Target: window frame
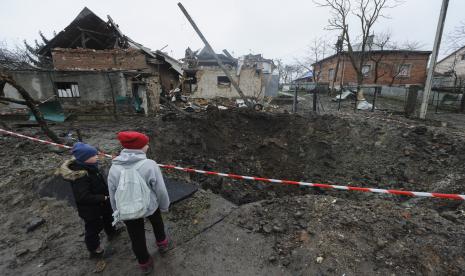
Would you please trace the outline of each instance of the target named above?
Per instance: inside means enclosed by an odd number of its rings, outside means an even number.
[[[56,88],[56,93],[58,97],[59,98],[63,99],[72,98],[81,98],[80,92],[79,90],[79,86],[77,82],[54,82],[54,84]],[[68,86],[70,87],[68,89],[67,85]]]
[[[334,68],[330,68],[328,71],[328,80],[331,81],[334,79],[335,68],[334,70]]]
[[[217,77],[217,87],[221,87],[225,88],[227,87],[231,87],[231,82],[227,76],[219,75]],[[221,77],[221,81],[220,79]]]
[[[370,64],[364,64],[363,66],[362,64],[361,72],[364,78],[368,78],[371,77],[372,69],[372,65]],[[368,67],[369,68],[367,72],[365,73],[364,74],[363,69],[364,67]]]
[[[402,63],[404,64],[400,64],[398,65],[398,69],[397,73],[398,71],[397,77],[400,78],[409,78],[411,76],[411,72],[412,64],[410,63]],[[401,67],[404,66],[408,66],[408,70],[406,75],[402,74],[401,73]]]

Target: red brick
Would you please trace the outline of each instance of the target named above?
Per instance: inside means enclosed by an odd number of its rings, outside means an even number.
[[[104,50],[82,49],[66,49],[56,48],[52,50],[53,65],[55,69],[60,70],[105,70],[112,69],[129,70],[146,69],[150,67],[147,64],[145,55],[137,49],[118,49]]]
[[[411,64],[410,71],[410,76],[406,77],[395,77],[393,85],[405,85],[409,84],[424,85],[426,79],[427,69],[427,63],[429,58],[429,54],[411,51],[407,54],[398,52],[390,53],[384,53],[379,66],[377,85],[390,85],[394,75],[398,69],[392,70],[392,68],[396,68],[399,64]],[[343,75],[343,85],[353,85],[357,84],[357,75],[347,55],[341,59],[335,84],[336,86],[340,84],[341,78]],[[319,82],[332,84],[333,79],[329,80],[329,69],[336,69],[337,60],[337,56],[333,56],[321,62],[321,69],[319,64],[314,64],[315,72],[321,71],[319,78]],[[371,66],[370,75],[363,80],[363,85],[373,85],[375,77],[374,74],[374,69],[375,63],[371,59],[364,63]],[[374,59],[378,58],[377,54],[374,54]]]

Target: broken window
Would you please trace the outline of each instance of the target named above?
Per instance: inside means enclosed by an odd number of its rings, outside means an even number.
[[[461,60],[465,60],[465,54],[462,54],[461,59]]]
[[[363,65],[362,68],[361,72],[362,72],[363,77],[368,77],[370,76],[371,66],[372,65]]]
[[[80,97],[79,89],[78,88],[78,84],[74,82],[56,82],[55,85],[57,89],[58,93],[58,97],[63,98],[73,98]]]
[[[231,85],[231,83],[228,77],[226,76],[218,76],[217,79],[217,85],[223,87],[230,87]]]
[[[401,77],[408,77],[410,76],[410,72],[411,66],[410,64],[401,64],[399,67],[398,76]]]
[[[328,76],[329,80],[333,80],[334,76],[334,69],[329,69],[328,74]]]

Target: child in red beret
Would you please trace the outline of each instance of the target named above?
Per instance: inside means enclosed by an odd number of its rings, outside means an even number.
[[[147,250],[144,225],[144,218],[148,219],[152,225],[154,232],[159,252],[163,254],[168,250],[169,245],[169,241],[165,233],[161,212],[167,212],[169,207],[170,202],[162,174],[159,167],[155,161],[147,158],[146,155],[149,145],[148,146],[149,138],[144,134],[133,131],[125,131],[118,133],[117,137],[121,144],[124,148],[121,152],[119,156],[114,159],[108,175],[108,181],[110,200],[113,210],[118,214],[118,203],[115,195],[120,184],[120,177],[123,171],[131,168],[135,169],[149,188],[150,197],[149,203],[146,207],[146,211],[141,217],[127,220],[122,220],[126,225],[129,236],[132,243],[132,249],[138,261],[139,266],[143,273],[150,273],[153,268],[153,260]]]

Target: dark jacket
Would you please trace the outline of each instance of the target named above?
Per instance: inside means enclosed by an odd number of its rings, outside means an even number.
[[[105,196],[109,196],[108,189],[105,178],[97,168],[94,168],[77,164],[74,160],[68,160],[62,164],[59,170],[59,174],[67,181],[71,184],[79,215],[79,216],[85,220],[97,219],[105,214],[112,213],[111,206],[109,200],[105,200]]]

